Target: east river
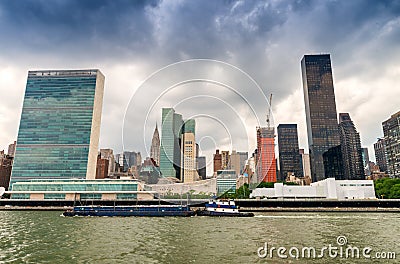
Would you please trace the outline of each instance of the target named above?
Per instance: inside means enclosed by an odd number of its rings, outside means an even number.
[[[255,218],[220,218],[200,217],[180,218],[174,217],[166,218],[128,217],[130,218],[60,217],[61,212],[25,211],[0,211],[0,263],[210,263],[214,264],[221,263],[400,263],[400,214],[396,213],[257,213]],[[352,247],[347,258],[345,253],[348,246]],[[315,249],[315,258],[310,248]],[[359,251],[359,257],[356,256],[356,247]]]

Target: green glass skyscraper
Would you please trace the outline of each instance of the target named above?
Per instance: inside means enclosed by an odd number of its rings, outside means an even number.
[[[104,75],[98,70],[93,69],[89,70],[69,70],[29,71],[19,129],[15,156],[10,185],[15,182],[34,179],[44,180],[49,179],[94,179],[96,170],[96,160],[98,149],[102,106],[104,87]]]
[[[195,134],[195,120],[193,119],[187,119],[186,121],[185,119],[183,126],[183,131],[181,132],[186,133],[191,133]]]
[[[180,158],[181,160],[180,151],[180,147],[179,142],[180,142],[183,124],[182,115],[175,113],[175,110],[172,108],[162,108],[162,122],[160,150],[160,170],[163,177],[173,177],[180,178]]]

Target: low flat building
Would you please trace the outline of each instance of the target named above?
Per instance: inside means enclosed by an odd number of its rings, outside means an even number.
[[[69,179],[67,180],[35,180],[15,182],[12,186],[12,191],[5,192],[10,194],[12,199],[20,199],[43,200],[51,199],[56,200],[125,200],[129,199],[148,200],[153,199],[154,193],[150,191],[143,191],[141,183],[136,180],[117,180],[103,179],[95,180],[73,179]]]
[[[215,195],[216,191],[216,180],[215,178],[204,180],[197,181],[189,183],[179,183],[172,180],[167,180],[170,178],[163,178],[156,184],[150,184],[146,185],[146,189],[148,189],[161,195],[174,194],[184,194],[190,192],[193,194]]]
[[[336,180],[333,178],[329,178],[324,180],[313,183],[309,186],[303,186],[283,185],[283,183],[275,183],[273,188],[255,188],[250,195],[250,198],[269,198],[273,199],[286,198],[294,199],[301,198],[330,199],[336,200],[357,199],[376,199],[374,185],[372,180]]]

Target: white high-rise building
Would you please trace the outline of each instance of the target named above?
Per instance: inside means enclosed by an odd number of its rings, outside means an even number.
[[[193,182],[199,180],[196,163],[196,148],[195,137],[194,133],[188,132],[190,133],[184,133],[182,134],[181,145],[181,154],[182,152],[181,161],[182,166],[181,169],[181,181],[185,183],[188,183]]]
[[[306,177],[311,177],[310,157],[309,154],[304,153],[304,150],[302,149],[301,148],[300,152],[302,163],[303,176]]]

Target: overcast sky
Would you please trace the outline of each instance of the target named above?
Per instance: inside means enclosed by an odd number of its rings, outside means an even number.
[[[197,140],[202,139],[202,148],[205,152],[215,147],[247,151],[255,146],[255,124],[264,125],[268,106],[266,98],[273,93],[272,111],[274,123],[298,123],[300,147],[308,150],[300,62],[304,54],[331,53],[337,108],[337,112],[349,112],[361,136],[362,145],[368,147],[373,160],[373,143],[383,135],[381,123],[400,109],[400,1],[157,1],[71,1],[25,1],[12,1],[0,0],[0,149],[6,149],[9,143],[16,139],[28,70],[55,69],[76,69],[99,68],[106,77],[100,144],[102,148],[112,148],[118,152],[124,148],[145,152],[156,122],[161,122],[161,107],[173,107],[186,118],[195,117],[197,121]],[[180,63],[159,71],[166,66],[180,61],[200,58],[215,60],[209,61]],[[262,94],[249,77],[255,80],[262,89]],[[145,138],[140,131],[144,127]],[[176,84],[176,89],[167,90]]]

